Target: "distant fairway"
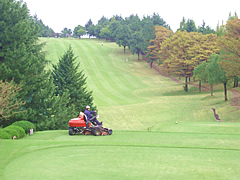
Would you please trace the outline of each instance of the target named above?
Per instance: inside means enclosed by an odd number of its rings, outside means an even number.
[[[73,48],[74,52],[81,64],[81,69],[83,69],[88,78],[87,80],[89,89],[93,91],[95,103],[98,107],[100,117],[104,124],[118,130],[147,130],[148,126],[152,130],[159,130],[176,121],[183,122],[215,122],[211,108],[215,108],[221,119],[226,122],[229,121],[239,122],[238,113],[234,107],[229,106],[229,102],[223,102],[223,91],[214,92],[214,98],[210,97],[210,93],[197,93],[197,88],[190,86],[190,91],[195,89],[195,93],[187,93],[183,92],[183,85],[177,83],[166,77],[160,76],[155,70],[151,69],[145,61],[141,60],[137,61],[137,55],[132,55],[127,48],[126,54],[123,53],[123,47],[119,47],[115,43],[103,41],[105,46],[101,45],[102,41],[95,39],[68,39],[42,38],[41,41],[47,41],[46,49],[48,52],[48,59],[53,63],[57,63],[59,58],[67,49],[70,44]],[[231,99],[231,93],[228,91],[229,99]],[[126,57],[129,60],[126,62]]]
[[[183,85],[177,83],[166,77],[161,76],[155,71],[149,67],[147,63],[142,60],[137,61],[137,55],[130,55],[129,50],[123,55],[123,49],[118,47],[115,43],[105,42],[101,47],[101,41],[94,39],[65,39],[41,38],[41,42],[48,42],[45,48],[48,52],[47,58],[55,64],[71,44],[76,55],[81,63],[81,67],[87,76],[88,86],[93,92],[95,103],[98,107],[100,118],[105,126],[113,129],[113,134],[109,136],[78,135],[70,136],[66,130],[35,132],[33,136],[27,136],[18,140],[0,140],[0,179],[11,180],[74,179],[130,179],[143,180],[147,179],[200,180],[240,180],[240,124],[238,107],[229,106],[230,102],[223,102],[223,92],[218,90],[214,92],[215,96],[211,97],[209,92],[198,93],[196,88],[190,86],[190,93],[183,92]],[[217,123],[210,108],[215,108],[223,122]],[[228,92],[229,100],[232,93]]]

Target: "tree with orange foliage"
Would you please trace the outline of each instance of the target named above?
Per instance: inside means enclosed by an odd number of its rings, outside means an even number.
[[[193,69],[203,61],[207,61],[207,60],[212,53],[217,53],[219,50],[216,44],[216,40],[217,36],[212,34],[203,35],[200,33],[195,32],[177,31],[171,38],[167,39],[162,43],[161,50],[159,51],[160,55],[160,59],[164,62],[161,66],[168,70],[168,74],[174,74],[184,76],[186,80],[184,91],[188,91],[187,79],[193,76]]]
[[[155,61],[159,60],[159,53],[158,53],[160,50],[162,42],[168,38],[169,38],[173,35],[173,31],[168,28],[161,26],[156,25],[155,27],[154,25],[155,32],[154,30],[155,39],[153,39],[149,41],[150,44],[147,48],[146,54],[146,58],[148,58],[148,62],[151,62],[151,69],[152,67],[152,63]]]
[[[19,107],[25,104],[21,99],[17,99],[17,92],[22,89],[21,88],[22,84],[15,85],[13,80],[9,82],[0,80],[0,121],[4,121],[3,120],[7,121],[9,117],[10,117],[14,114],[21,112],[22,111],[14,111],[15,109],[19,109]]]
[[[226,72],[226,76],[228,77],[235,78],[240,76],[240,19],[236,18],[233,20],[229,20],[226,25],[226,34],[221,37],[218,41],[219,47],[220,45],[221,51],[220,56],[223,60],[220,62],[219,63],[224,71]]]

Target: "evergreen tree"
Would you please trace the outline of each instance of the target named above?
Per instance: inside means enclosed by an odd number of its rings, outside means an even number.
[[[52,74],[54,79],[55,89],[55,95],[62,97],[67,91],[69,94],[70,99],[69,101],[66,105],[66,107],[70,107],[75,106],[77,111],[77,112],[82,111],[85,109],[86,105],[90,105],[94,110],[92,92],[87,90],[86,82],[86,78],[83,71],[80,71],[80,63],[76,64],[75,60],[78,58],[74,56],[74,53],[71,46],[70,45],[68,49],[62,57],[61,56],[57,65],[53,65],[53,69]]]
[[[47,129],[51,128],[49,123],[53,117],[58,117],[59,112],[64,112],[64,107],[60,101],[68,101],[68,99],[61,98],[60,100],[56,99],[53,92],[54,88],[53,83],[48,73],[44,70],[47,63],[44,52],[42,50],[43,44],[38,44],[38,26],[36,26],[34,19],[28,15],[28,10],[26,4],[22,4],[21,2],[12,0],[1,1],[0,10],[0,73],[1,71],[0,79],[10,81],[14,79],[15,83],[18,84],[22,83],[22,88],[19,92],[18,99],[21,99],[26,103],[18,109],[20,111],[24,110],[24,113],[17,113],[9,119],[7,123],[11,123],[18,120],[27,120],[35,123],[39,130]],[[1,123],[5,126],[9,124]],[[64,117],[64,113],[60,115]]]

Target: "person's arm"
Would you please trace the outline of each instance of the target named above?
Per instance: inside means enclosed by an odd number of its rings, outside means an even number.
[[[90,111],[91,114],[96,113],[96,111]]]

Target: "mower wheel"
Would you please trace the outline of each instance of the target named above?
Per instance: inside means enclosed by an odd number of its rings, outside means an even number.
[[[111,135],[112,133],[112,129],[109,129],[108,131],[108,135]]]
[[[101,135],[101,131],[99,127],[98,129],[97,127],[93,129],[92,132],[95,136],[97,136]]]
[[[69,135],[75,135],[75,133],[73,129],[71,128],[69,128]]]

